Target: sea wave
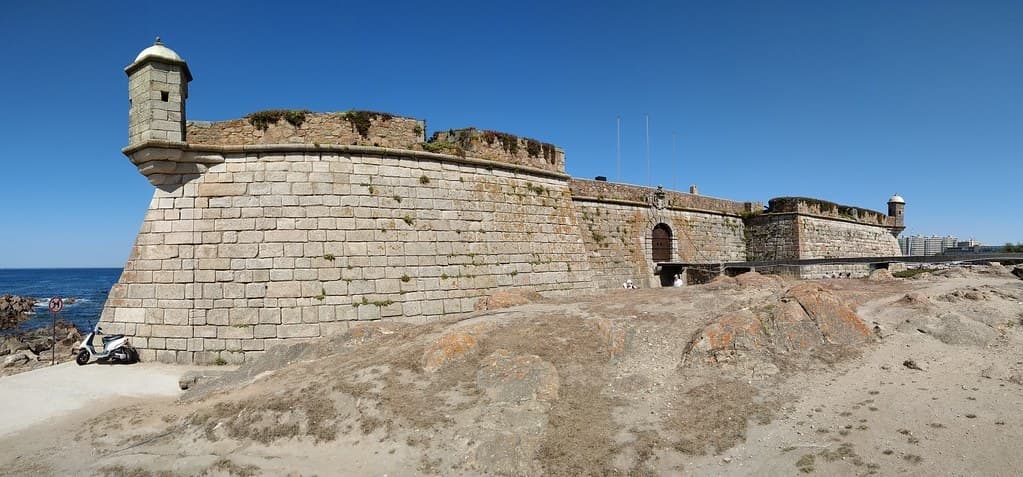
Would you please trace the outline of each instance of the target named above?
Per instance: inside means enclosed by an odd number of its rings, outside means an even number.
[[[33,308],[48,309],[49,303],[50,298],[35,298],[36,302],[33,304]],[[79,303],[88,303],[93,301],[87,298],[75,298],[74,301],[69,301],[65,297],[63,303],[65,308],[72,306]]]

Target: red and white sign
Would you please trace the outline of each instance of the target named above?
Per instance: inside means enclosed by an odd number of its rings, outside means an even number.
[[[60,312],[63,308],[63,300],[59,297],[54,297],[49,300],[48,306],[50,313],[56,313]]]

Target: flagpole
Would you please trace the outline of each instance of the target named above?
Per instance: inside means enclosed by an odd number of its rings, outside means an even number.
[[[616,122],[617,126],[616,135],[617,145],[616,149],[617,153],[617,182],[621,183],[621,120],[619,115]]]
[[[650,150],[649,127],[649,113],[646,116],[646,154],[648,173],[648,187],[652,187],[652,173],[650,155]]]
[[[672,177],[673,175],[672,189],[677,191],[677,170],[676,147],[676,134],[674,131],[672,134]]]

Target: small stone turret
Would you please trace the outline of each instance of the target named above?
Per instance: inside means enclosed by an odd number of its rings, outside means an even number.
[[[894,194],[888,201],[888,215],[893,222],[891,229],[893,234],[897,237],[905,228],[904,218],[905,204],[905,200],[897,194]]]
[[[185,103],[188,93],[188,84],[192,78],[187,65],[177,53],[163,45],[158,37],[154,44],[139,53],[132,64],[125,68],[129,81],[130,108],[129,113],[129,148],[151,141],[185,142]]]
[[[177,53],[167,47],[157,38],[155,43],[139,53],[132,64],[125,68],[129,81],[130,110],[129,115],[129,145],[122,150],[143,175],[155,186],[171,188],[198,177],[209,165],[223,162],[223,157],[218,155],[204,155],[186,151],[186,123],[185,104],[188,94],[188,84],[192,79],[188,66]]]

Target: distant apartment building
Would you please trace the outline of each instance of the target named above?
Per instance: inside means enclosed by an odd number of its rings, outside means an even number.
[[[930,256],[942,254],[948,251],[955,251],[959,248],[960,244],[966,245],[968,242],[959,242],[954,236],[928,236],[915,235],[911,236],[903,236],[898,239],[901,251],[904,256]],[[969,244],[975,244],[976,242],[971,240]]]

